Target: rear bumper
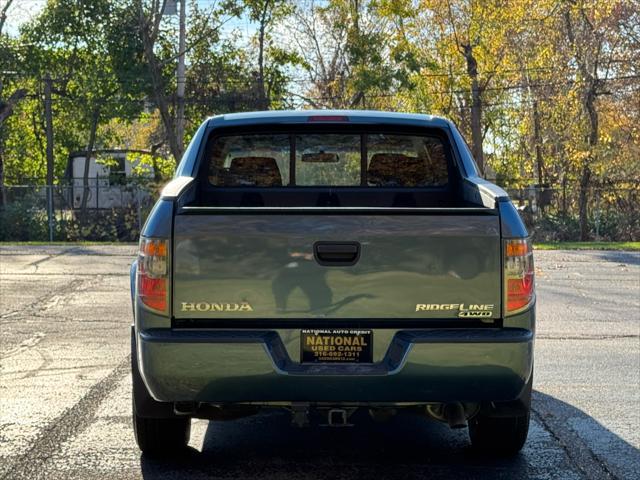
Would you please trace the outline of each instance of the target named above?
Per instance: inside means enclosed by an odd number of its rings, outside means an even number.
[[[508,401],[516,399],[522,392],[531,374],[533,361],[533,331],[522,328],[499,328],[404,330],[395,332],[384,357],[380,361],[366,365],[305,365],[291,358],[278,332],[266,330],[187,330],[153,329],[137,332],[138,360],[143,379],[151,395],[158,401],[188,401],[217,403],[236,402],[274,403],[279,402],[337,402],[382,403],[466,401]]]

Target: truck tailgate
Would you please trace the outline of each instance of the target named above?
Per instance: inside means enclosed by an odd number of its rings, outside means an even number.
[[[173,255],[173,316],[177,319],[193,319],[191,326],[198,326],[198,319],[248,320],[267,319],[457,319],[461,322],[499,318],[501,313],[501,250],[499,217],[495,211],[488,209],[408,209],[401,211],[341,209],[313,211],[205,208],[187,208],[175,216]]]

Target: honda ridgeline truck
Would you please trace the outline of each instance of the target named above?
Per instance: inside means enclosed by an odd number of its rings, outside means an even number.
[[[519,215],[504,191],[481,178],[464,140],[450,120],[424,115],[360,111],[284,111],[220,115],[206,120],[195,134],[176,171],[152,211],[141,234],[139,255],[130,272],[135,321],[132,327],[133,416],[137,442],[143,453],[175,452],[187,446],[192,418],[223,420],[239,418],[270,407],[288,410],[295,425],[349,426],[352,414],[361,408],[380,421],[404,409],[469,431],[471,445],[490,453],[513,454],[521,450],[528,432],[532,382],[535,312],[534,271],[531,242]]]

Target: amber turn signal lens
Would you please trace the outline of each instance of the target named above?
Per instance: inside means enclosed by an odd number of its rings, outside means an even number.
[[[506,256],[509,257],[524,256],[529,252],[527,243],[524,243],[520,241],[507,241],[506,246]]]

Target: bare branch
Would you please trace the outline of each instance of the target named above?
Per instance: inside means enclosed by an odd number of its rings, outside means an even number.
[[[2,33],[3,27],[6,21],[7,17],[7,12],[13,2],[13,0],[5,0],[5,4],[0,8],[0,36]]]
[[[0,101],[0,125],[11,115],[16,104],[21,100],[27,95],[27,90],[23,88],[17,90],[12,93],[6,101]]]

